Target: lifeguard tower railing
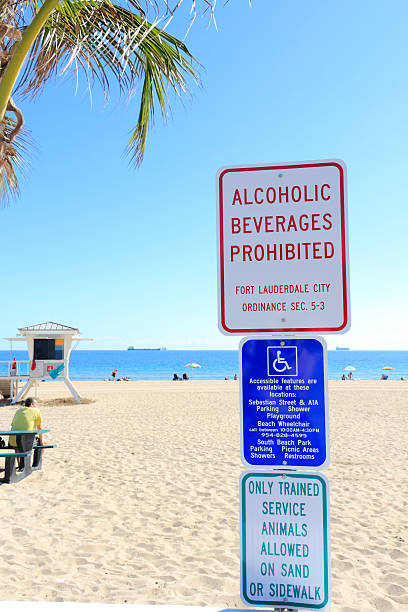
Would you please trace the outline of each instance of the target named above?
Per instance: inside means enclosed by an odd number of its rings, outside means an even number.
[[[0,376],[3,377],[17,376],[18,377],[25,377],[29,376],[30,368],[30,360],[21,360],[17,361],[12,360],[0,360]]]
[[[0,360],[0,396],[12,399],[17,396],[19,389],[19,382],[24,382],[29,379],[30,367],[31,362],[28,360],[15,360],[11,359],[9,360]]]

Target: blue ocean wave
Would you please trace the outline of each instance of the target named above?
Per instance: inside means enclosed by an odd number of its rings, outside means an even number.
[[[70,375],[73,380],[103,380],[109,378],[114,369],[118,370],[118,379],[124,376],[134,380],[171,380],[174,373],[181,375],[186,372],[191,379],[198,380],[211,379],[215,380],[230,379],[239,374],[239,363],[238,350],[169,350],[165,351],[153,350],[77,350],[72,352],[70,363]],[[382,374],[388,375],[390,379],[398,380],[402,377],[408,380],[408,351],[328,351],[328,379],[340,379],[347,365],[354,368],[353,379],[380,379]],[[13,355],[18,360],[28,359],[27,351],[14,351]],[[3,349],[0,353],[0,362],[10,360],[10,351]],[[7,373],[6,365],[0,363],[0,376]],[[185,366],[189,363],[198,363],[202,367],[191,369]],[[395,370],[384,371],[383,367],[391,367]]]

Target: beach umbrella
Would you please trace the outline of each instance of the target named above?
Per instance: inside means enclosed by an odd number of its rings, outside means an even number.
[[[200,365],[196,363],[192,362],[187,364],[183,367],[196,368],[201,368],[201,365]]]
[[[383,367],[383,370],[395,370],[395,368],[387,366]]]
[[[345,371],[355,371],[356,369],[356,368],[350,365],[349,365],[345,367],[344,370]]]

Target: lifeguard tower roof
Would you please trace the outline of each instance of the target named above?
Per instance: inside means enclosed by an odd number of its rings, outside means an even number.
[[[28,332],[36,332],[34,333],[43,332],[59,332],[77,334],[79,333],[79,329],[68,326],[54,322],[47,322],[19,328],[18,328],[21,335],[23,335]]]

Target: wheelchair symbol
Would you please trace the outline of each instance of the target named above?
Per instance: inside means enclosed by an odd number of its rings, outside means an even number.
[[[277,352],[277,357],[273,362],[273,367],[276,372],[281,373],[286,372],[284,371],[292,369],[292,366],[289,366],[289,365],[285,359],[281,357],[281,352],[279,349]]]
[[[269,376],[298,376],[298,368],[297,347],[293,346],[286,346],[282,347],[276,346],[269,346],[267,349],[267,368]]]

